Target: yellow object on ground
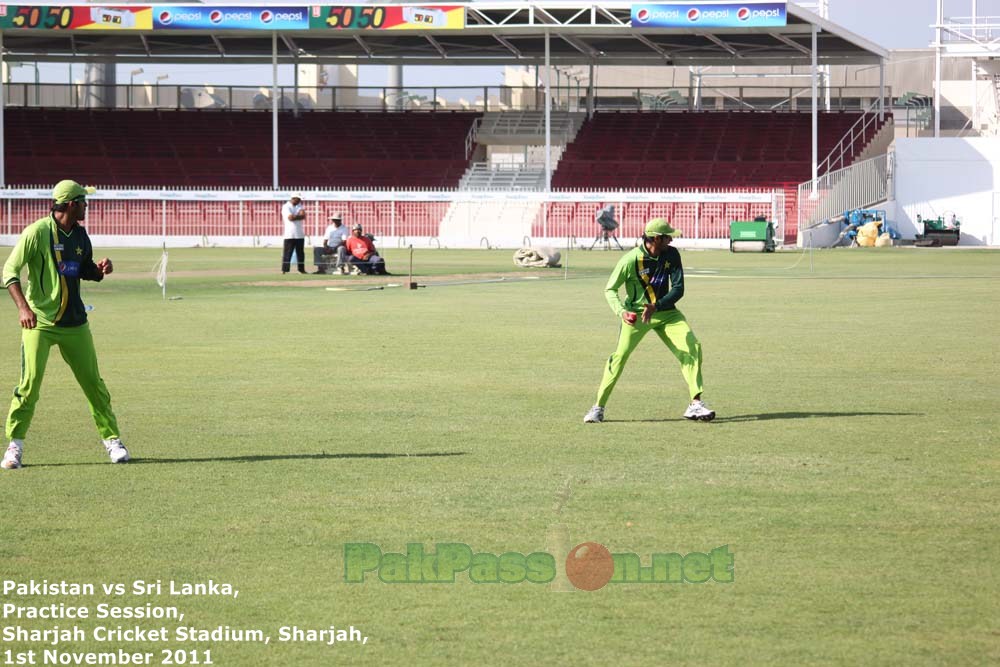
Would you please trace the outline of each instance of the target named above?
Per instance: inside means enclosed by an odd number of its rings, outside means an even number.
[[[857,242],[860,247],[874,247],[878,238],[882,222],[880,221],[872,221],[860,227],[857,234]]]

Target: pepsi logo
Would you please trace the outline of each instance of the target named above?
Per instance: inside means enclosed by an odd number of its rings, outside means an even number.
[[[751,13],[750,9],[746,7],[743,7],[738,10],[737,15],[738,20],[743,21],[747,21],[751,17]]]
[[[692,22],[698,21],[702,12],[697,8],[690,8],[687,13],[687,19]]]
[[[172,23],[172,15],[170,11],[162,11],[159,15],[159,23],[166,25]]]
[[[209,18],[210,22],[218,24],[223,20],[223,11],[215,10],[210,13]]]
[[[263,23],[270,23],[273,21],[274,17],[273,13],[269,10],[263,10],[260,14],[260,21]]]
[[[638,11],[636,17],[639,22],[644,23],[648,22],[650,19],[650,13],[647,9],[643,8]]]

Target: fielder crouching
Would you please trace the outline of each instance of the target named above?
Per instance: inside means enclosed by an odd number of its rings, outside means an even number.
[[[622,321],[617,348],[607,361],[595,404],[585,416],[584,423],[598,423],[604,421],[605,406],[631,354],[645,335],[653,330],[679,361],[692,399],[683,416],[689,420],[711,421],[716,415],[703,401],[702,362],[701,345],[676,305],[684,293],[684,277],[680,254],[677,249],[669,245],[673,237],[681,234],[661,218],[648,221],[640,246],[626,253],[617,264],[606,286],[606,297],[613,311]],[[624,285],[626,289],[626,301],[621,301],[619,290]]]

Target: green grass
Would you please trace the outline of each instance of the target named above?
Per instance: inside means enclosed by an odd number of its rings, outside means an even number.
[[[705,347],[706,398],[720,415],[711,425],[684,422],[685,387],[674,359],[651,337],[640,346],[610,402],[604,425],[583,425],[618,329],[601,291],[618,253],[572,253],[568,278],[552,269],[551,280],[339,293],[300,286],[359,284],[353,277],[277,275],[278,250],[172,250],[169,293],[184,299],[163,302],[150,273],[157,250],[112,250],[119,275],[85,289],[102,368],[135,463],[108,465],[79,391],[63,362],[53,355],[21,470],[0,475],[0,579],[130,583],[134,580],[227,581],[240,590],[238,599],[161,597],[3,598],[18,604],[176,604],[185,615],[183,625],[263,629],[272,643],[131,644],[128,650],[210,649],[217,665],[438,664],[817,664],[995,664],[1000,658],[998,455],[1000,253],[903,249],[750,255],[686,251],[689,285],[681,307]],[[595,593],[559,593],[544,585],[417,584],[343,583],[344,543],[375,542],[386,551],[404,551],[407,543],[465,542],[477,551],[527,553],[553,548],[553,523],[568,526],[570,544],[596,540],[615,552],[692,552],[728,544],[736,559],[734,584],[610,585]],[[415,252],[418,278],[515,271],[508,251],[420,251]],[[279,626],[322,627],[361,627],[368,645],[278,644]],[[10,304],[0,345],[0,383],[15,385],[19,343],[16,314]],[[406,251],[388,250],[389,270],[405,271]],[[62,649],[108,651],[120,646],[89,641]],[[24,628],[69,627],[70,621],[25,621]],[[135,621],[80,622],[85,630]],[[571,492],[561,511],[555,509],[567,484]],[[3,641],[2,651],[31,648]]]

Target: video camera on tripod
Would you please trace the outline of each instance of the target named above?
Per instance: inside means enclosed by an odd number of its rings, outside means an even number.
[[[590,249],[592,250],[598,243],[603,242],[605,250],[611,250],[611,241],[613,240],[616,246],[621,250],[623,249],[614,232],[619,228],[619,223],[614,216],[615,213],[614,206],[609,204],[599,210],[596,215],[596,221],[600,228],[600,230]]]

